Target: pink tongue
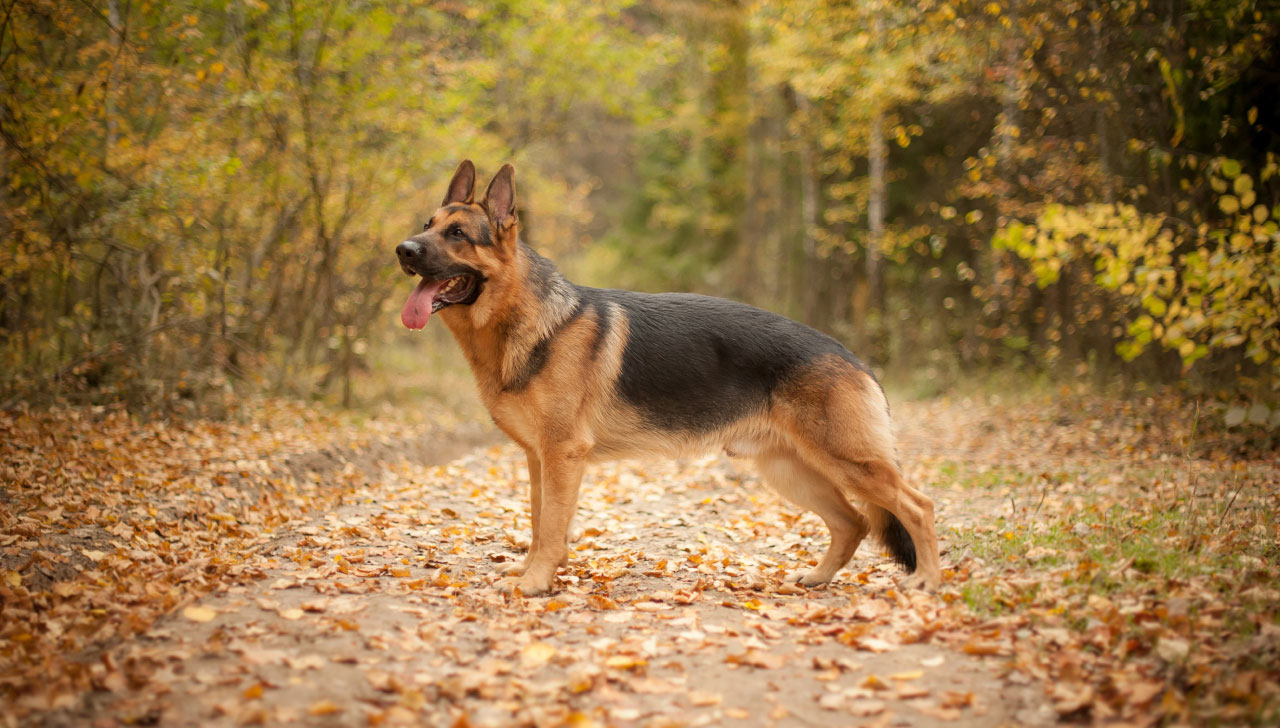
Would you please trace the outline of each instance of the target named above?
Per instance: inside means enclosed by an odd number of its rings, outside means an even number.
[[[417,330],[424,328],[431,313],[434,298],[447,281],[429,281],[424,278],[416,287],[406,302],[401,315],[402,322],[408,329]]]

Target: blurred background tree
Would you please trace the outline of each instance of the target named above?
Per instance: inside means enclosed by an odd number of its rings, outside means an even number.
[[[583,283],[727,295],[799,318],[839,337],[876,365],[936,388],[993,368],[1182,385],[1226,399],[1274,403],[1280,380],[1280,186],[1277,182],[1280,6],[1248,0],[1011,0],[1004,2],[681,1],[338,2],[13,0],[0,11],[0,236],[0,401],[123,399],[135,406],[215,402],[232,390],[279,391],[352,403],[395,394],[400,374],[429,371],[444,339],[412,340],[394,322],[407,288],[390,253],[397,241],[419,227],[459,158],[473,157],[486,175],[508,160],[517,164],[525,237]],[[1266,420],[1275,414],[1265,407],[1231,411]]]

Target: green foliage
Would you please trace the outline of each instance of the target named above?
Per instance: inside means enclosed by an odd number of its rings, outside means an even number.
[[[1063,266],[1079,262],[1092,271],[1086,281],[1112,294],[1127,317],[1126,337],[1117,344],[1117,351],[1127,362],[1137,357],[1152,342],[1177,352],[1186,368],[1214,352],[1237,352],[1274,375],[1280,374],[1280,236],[1271,210],[1257,202],[1253,179],[1236,160],[1218,159],[1211,162],[1209,176],[1223,217],[1190,230],[1167,215],[1141,213],[1129,204],[1046,205],[1032,226],[1014,222],[997,232],[993,241],[997,250],[1009,250],[1027,261],[1041,289],[1058,282]],[[1271,156],[1258,177],[1265,182],[1275,177],[1278,167]]]

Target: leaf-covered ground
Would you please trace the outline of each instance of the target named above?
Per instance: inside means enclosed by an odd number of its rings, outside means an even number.
[[[595,465],[585,483],[572,560],[551,598],[511,599],[493,587],[496,566],[518,557],[529,532],[520,452],[492,435],[450,423],[328,415],[277,402],[249,409],[244,421],[139,424],[116,412],[83,410],[0,417],[0,599],[0,720],[13,724],[169,724],[750,725],[1017,725],[1073,722],[1274,724],[1280,717],[1280,577],[1277,573],[1278,468],[1273,458],[1239,456],[1239,442],[1199,433],[1194,410],[1171,401],[1126,402],[1066,395],[1001,404],[993,398],[905,402],[894,407],[907,474],[935,498],[948,580],[937,596],[897,589],[900,571],[868,542],[832,586],[811,591],[789,583],[826,549],[822,524],[772,496],[744,462],[726,459]]]

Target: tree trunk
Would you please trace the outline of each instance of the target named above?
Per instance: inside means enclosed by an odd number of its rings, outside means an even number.
[[[884,113],[880,107],[873,112],[870,124],[869,141],[869,159],[868,234],[866,256],[866,272],[870,307],[882,320],[885,310],[885,299],[883,257],[884,225],[885,226],[887,145],[884,138]]]
[[[820,284],[822,273],[817,244],[818,216],[816,169],[812,147],[807,133],[801,135],[799,142],[801,205],[802,215],[802,247],[804,259],[804,284],[801,290],[801,308],[805,322],[817,325]],[[796,107],[801,116],[806,133],[810,125],[811,104],[803,94],[796,93]]]
[[[103,163],[106,168],[110,168],[111,155],[115,142],[118,123],[114,99],[116,67],[114,57],[106,80],[104,106],[105,134],[103,154]],[[114,37],[116,54],[117,58],[123,45],[123,29],[117,0],[108,0],[108,24],[110,32]]]

